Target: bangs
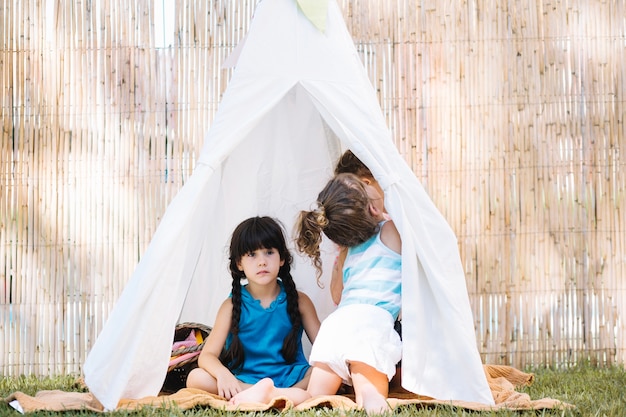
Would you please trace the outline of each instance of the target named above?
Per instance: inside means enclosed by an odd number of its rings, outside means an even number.
[[[250,252],[260,249],[268,249],[275,248],[282,254],[284,247],[282,230],[273,222],[264,221],[262,218],[256,218],[243,230],[242,230],[238,240],[238,245],[235,249],[238,257]]]

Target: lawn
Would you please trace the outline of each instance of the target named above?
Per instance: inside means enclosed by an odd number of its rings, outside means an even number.
[[[535,382],[532,386],[518,390],[529,394],[532,400],[548,397],[556,399],[575,405],[576,409],[570,410],[508,411],[488,412],[476,412],[445,406],[440,406],[433,408],[402,407],[395,410],[394,415],[399,417],[418,416],[435,416],[439,417],[458,416],[594,416],[620,417],[626,416],[626,372],[624,367],[617,366],[598,368],[585,363],[566,369],[538,368],[524,370],[535,374]],[[41,378],[31,377],[21,377],[17,378],[5,377],[0,378],[0,395],[4,398],[14,391],[21,391],[32,396],[39,390],[59,389],[66,391],[76,391],[76,376],[62,376]],[[245,415],[260,417],[264,415],[276,415],[276,412],[266,413],[229,413],[207,408],[200,408],[184,411],[156,409],[145,409],[135,412],[113,412],[108,414],[113,417],[133,415],[139,417],[172,417],[179,416],[194,417],[230,415]],[[288,411],[281,413],[285,416],[312,417],[353,415],[364,416],[363,412],[352,412],[344,413],[338,410],[317,409],[304,412]],[[49,412],[39,412],[30,415],[37,416],[76,416],[98,413],[76,412],[57,413]],[[0,417],[9,416],[17,417],[19,413],[11,408],[3,401],[0,405]]]

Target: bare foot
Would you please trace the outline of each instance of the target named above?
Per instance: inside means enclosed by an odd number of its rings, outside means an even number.
[[[376,391],[368,392],[368,395],[364,395],[362,400],[362,404],[357,404],[362,406],[368,415],[377,415],[387,413],[391,411],[391,408],[387,402],[387,399],[382,395]]]
[[[273,398],[274,384],[271,378],[264,378],[251,387],[240,392],[231,398],[229,402],[230,404],[237,405],[244,403],[249,403],[253,402],[262,403],[268,403]]]

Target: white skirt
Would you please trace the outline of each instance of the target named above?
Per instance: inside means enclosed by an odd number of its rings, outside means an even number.
[[[400,361],[402,354],[402,345],[399,335],[394,329],[394,321],[392,315],[384,309],[371,305],[356,304],[340,307],[329,315],[322,323],[320,329],[313,345],[309,360],[310,364],[322,363],[327,365],[347,384],[352,385],[349,368],[349,362],[356,361],[365,363],[373,367],[380,372],[386,374],[389,380],[396,374],[396,364]]]

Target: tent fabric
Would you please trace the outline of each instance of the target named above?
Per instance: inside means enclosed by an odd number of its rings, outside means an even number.
[[[376,96],[335,1],[329,0],[325,33],[318,30],[300,11],[295,0],[262,0],[258,5],[244,44],[237,53],[236,67],[208,133],[194,172],[169,205],[153,237],[83,365],[86,385],[107,410],[114,410],[121,398],[134,399],[157,395],[165,377],[175,325],[187,321],[211,324],[223,299],[229,295],[231,281],[227,267],[227,248],[231,232],[240,221],[254,215],[268,215],[279,219],[291,235],[299,210],[311,208],[344,149],[350,149],[369,167],[385,192],[385,205],[400,232],[403,243],[403,387],[411,392],[438,399],[494,404],[476,345],[473,320],[456,237],[393,143]],[[335,308],[329,295],[330,271],[336,252],[333,243],[324,240],[322,261],[327,272],[322,278],[323,288],[318,287],[313,266],[291,247],[294,258],[293,274],[299,289],[311,297],[322,320]]]

